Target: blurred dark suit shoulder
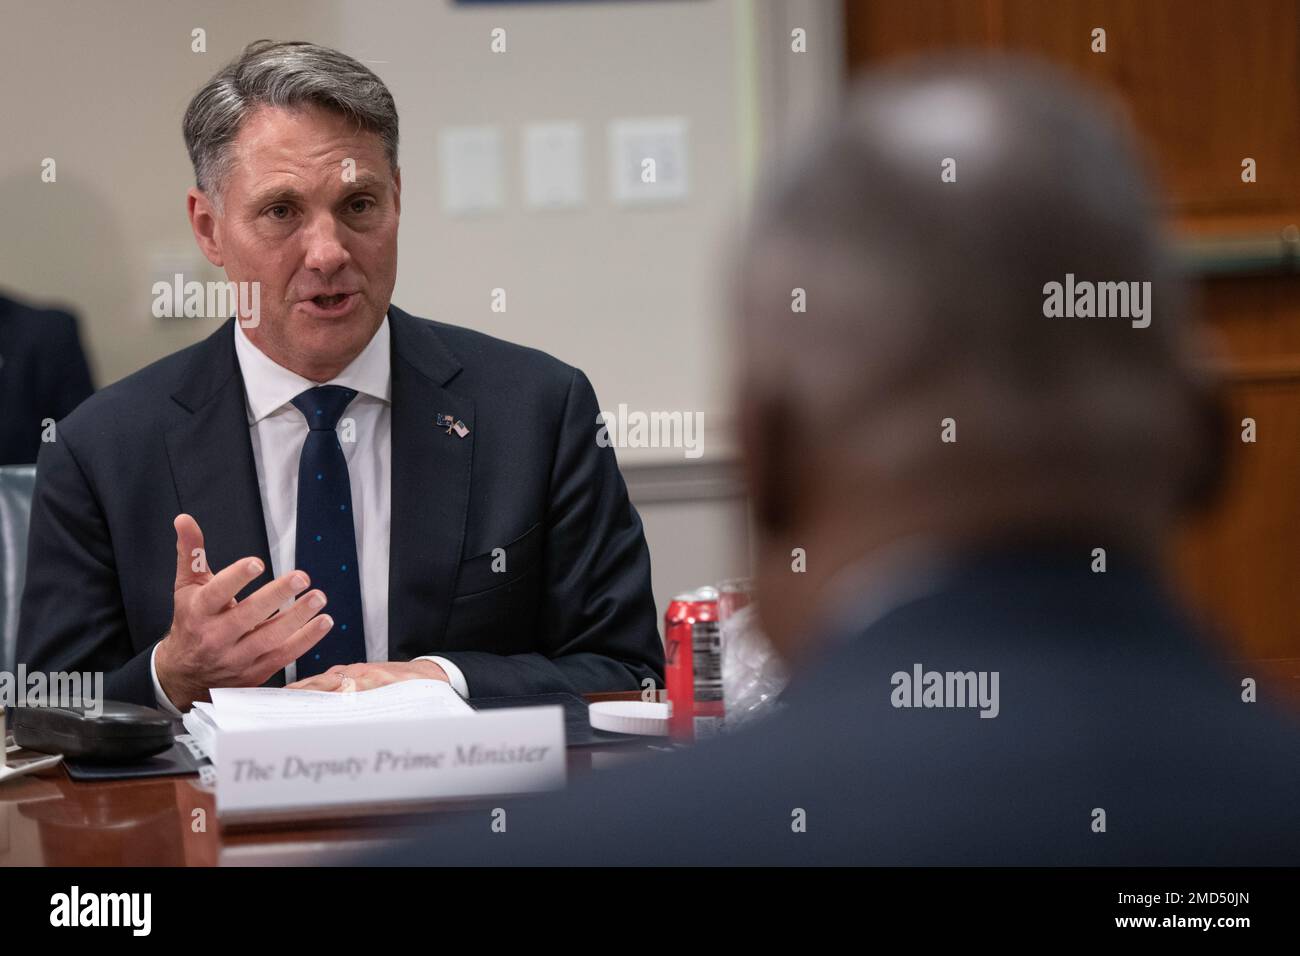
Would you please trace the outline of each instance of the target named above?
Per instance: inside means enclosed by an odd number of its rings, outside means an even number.
[[[93,392],[90,370],[79,337],[76,319],[71,313],[55,309],[40,309],[0,296],[0,407],[5,411],[0,417],[0,465],[36,463],[47,421],[59,422]]]
[[[1266,704],[1241,701],[1241,673],[1220,670],[1211,651],[1150,577],[1133,567],[1092,574],[1086,548],[1074,553],[1003,553],[962,566],[937,590],[827,644],[821,658],[787,689],[785,709],[753,728],[676,755],[647,757],[642,765],[573,781],[570,794],[510,806],[507,834],[492,833],[486,816],[458,829],[442,828],[388,860],[402,863],[1107,865],[1300,864],[1300,726]],[[999,715],[982,719],[977,709],[893,707],[894,675],[918,665],[926,671],[999,671]],[[1098,808],[1105,812],[1105,832],[1094,832]],[[800,811],[806,815],[806,833],[791,827]]]

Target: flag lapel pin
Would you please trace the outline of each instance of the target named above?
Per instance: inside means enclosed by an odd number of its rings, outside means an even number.
[[[463,421],[454,418],[453,416],[440,413],[436,415],[436,423],[437,427],[446,429],[448,434],[454,433],[459,437],[463,438],[468,434],[469,430]]]

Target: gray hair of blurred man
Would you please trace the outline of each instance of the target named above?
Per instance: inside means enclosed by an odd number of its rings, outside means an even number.
[[[867,77],[853,88],[841,116],[776,172],[761,191],[733,266],[742,411],[810,454],[780,468],[855,470],[903,496],[929,495],[937,511],[968,512],[996,500],[1011,514],[1051,514],[1054,502],[1072,498],[1077,509],[1132,513],[1137,497],[1153,516],[1176,511],[1189,488],[1205,482],[1205,460],[1214,457],[1208,410],[1215,407],[1215,384],[1202,373],[1204,345],[1190,320],[1191,299],[1160,234],[1151,190],[1136,148],[1113,106],[1042,65],[1016,61],[924,60]],[[1069,274],[1077,281],[1151,281],[1151,326],[1137,329],[1125,318],[1049,318],[1044,315],[1045,285]],[[955,420],[956,443],[941,442],[941,421]],[[892,506],[888,499],[865,503],[881,515]],[[806,312],[791,307],[800,288],[806,294]],[[940,176],[948,159],[956,181]],[[786,486],[787,497],[810,489]]]
[[[301,41],[279,42],[265,39],[250,43],[237,58],[218,71],[191,100],[183,119],[183,133],[198,186],[220,211],[221,191],[233,158],[231,146],[246,118],[261,107],[292,109],[319,107],[344,116],[362,129],[379,135],[392,171],[398,167],[399,119],[393,97],[381,79],[358,60],[331,48]]]

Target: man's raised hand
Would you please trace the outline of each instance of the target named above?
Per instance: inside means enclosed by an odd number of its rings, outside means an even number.
[[[331,616],[318,613],[327,601],[320,590],[301,593],[311,584],[306,573],[296,569],[266,584],[240,602],[235,596],[263,572],[263,562],[255,557],[241,558],[214,574],[207,566],[202,531],[193,517],[183,513],[175,519],[177,558],[172,626],[157,648],[155,664],[160,685],[175,707],[183,711],[195,701],[207,699],[210,687],[258,686],[315,645],[334,626]]]

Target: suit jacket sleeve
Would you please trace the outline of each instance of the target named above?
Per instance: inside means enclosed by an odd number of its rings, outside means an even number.
[[[154,706],[149,660],[153,644],[138,654],[132,650],[110,536],[100,504],[60,424],[54,441],[41,446],[30,523],[26,579],[20,613],[17,659],[33,671],[103,672],[106,698]]]
[[[599,405],[587,376],[575,369],[569,386],[552,469],[544,564],[546,579],[541,616],[542,648],[537,652],[505,656],[473,651],[439,651],[463,671],[472,697],[536,694],[555,692],[584,693],[639,689],[647,677],[662,687],[664,661],[651,586],[650,558],[639,517],[630,501],[611,446],[601,447],[596,440]]]

